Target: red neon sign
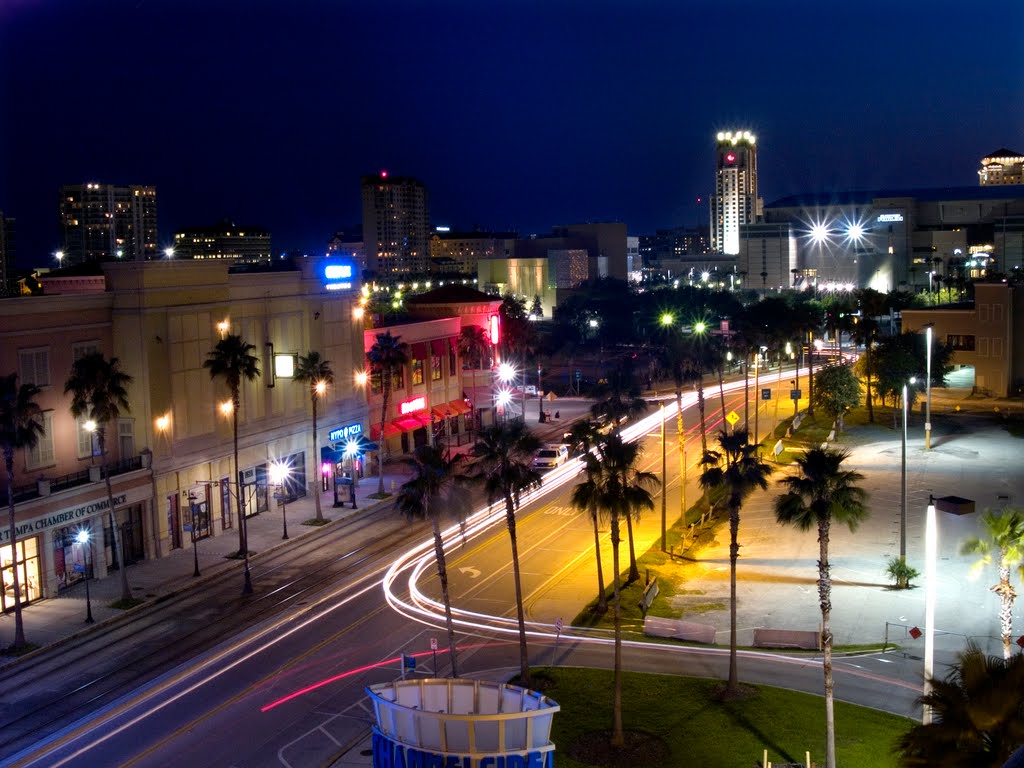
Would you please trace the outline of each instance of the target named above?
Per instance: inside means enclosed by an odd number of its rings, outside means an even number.
[[[499,316],[496,314],[490,316],[489,323],[489,334],[492,345],[498,345],[500,336]]]
[[[399,403],[399,411],[401,415],[403,415],[425,409],[426,405],[425,396],[419,396],[403,402]]]

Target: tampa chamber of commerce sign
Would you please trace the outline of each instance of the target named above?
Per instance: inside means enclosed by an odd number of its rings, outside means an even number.
[[[95,502],[70,509],[31,521],[25,523],[16,527],[16,533],[19,538],[37,533],[75,521],[90,517],[109,508],[109,500],[104,498]],[[9,528],[5,526],[0,531],[0,543],[9,541]],[[113,498],[115,506],[126,503],[127,495],[121,494]]]

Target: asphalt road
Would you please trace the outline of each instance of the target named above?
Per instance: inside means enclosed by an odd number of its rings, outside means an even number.
[[[400,653],[415,654],[420,672],[433,669],[432,637],[444,648],[444,634],[389,607],[380,579],[412,538],[426,539],[426,530],[412,531],[381,519],[381,528],[359,543],[349,538],[345,553],[359,567],[332,573],[329,588],[301,590],[280,585],[280,593],[298,595],[283,614],[257,622],[243,615],[243,605],[221,630],[226,640],[160,671],[160,676],[115,698],[80,704],[82,709],[96,708],[87,719],[49,735],[41,745],[3,765],[41,766],[88,765],[159,766],[318,766],[364,737],[371,718],[362,689],[369,684],[392,680],[400,674]],[[524,507],[519,516],[519,537],[524,593],[531,619],[531,664],[549,664],[555,652],[550,624],[560,615],[568,622],[596,589],[593,567],[593,533],[588,518],[569,512],[568,497],[575,473],[568,473],[563,485]],[[518,656],[511,621],[514,610],[508,538],[499,514],[498,522],[476,536],[448,547],[453,602],[460,610],[460,673],[496,679],[512,672]],[[898,656],[837,661],[837,687],[840,697],[910,715],[920,678],[919,662]],[[721,676],[724,672],[724,650],[629,645],[625,663],[631,669]],[[742,679],[819,692],[821,684],[821,666],[813,659],[749,653],[741,661]],[[558,664],[610,665],[608,638],[590,633],[584,638],[563,637],[558,648]],[[58,700],[81,681],[52,670],[32,685],[25,681],[25,694]],[[182,634],[169,632],[183,617],[172,614],[142,642],[171,651],[201,629],[193,625]],[[118,667],[119,645],[112,641],[107,649],[92,648],[89,659],[107,656],[107,665],[86,677]],[[645,438],[647,468],[660,471],[660,444],[655,436]],[[436,578],[431,567],[417,583],[427,598],[436,597]],[[669,460],[669,501],[678,505],[678,476]],[[709,390],[709,430],[721,415]],[[261,573],[255,599],[267,598],[269,582]],[[394,594],[401,600],[410,600],[406,583],[399,582]],[[653,519],[640,527],[649,541],[657,527]],[[447,671],[444,651],[436,655],[439,675]],[[200,627],[214,621],[209,612],[200,614]],[[686,416],[688,430],[697,422],[691,409]],[[298,562],[289,577],[294,582],[302,568]],[[610,562],[605,531],[604,552]],[[726,409],[739,406],[733,397]],[[215,606],[216,594],[205,598]]]

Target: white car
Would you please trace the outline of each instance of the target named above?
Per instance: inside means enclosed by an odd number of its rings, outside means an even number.
[[[548,469],[557,467],[565,463],[569,459],[568,447],[562,443],[557,445],[547,445],[541,448],[536,454],[533,460],[533,467],[539,469]]]

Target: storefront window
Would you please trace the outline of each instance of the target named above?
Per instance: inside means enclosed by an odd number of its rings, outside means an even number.
[[[10,545],[0,546],[0,578],[2,578],[3,589],[0,593],[0,607],[5,612],[13,610],[15,605],[14,568],[18,568],[20,598],[23,605],[40,598],[40,581],[38,547],[38,537],[34,537],[16,541],[14,549]],[[18,555],[15,559],[15,548]]]
[[[412,362],[412,381],[413,385],[424,384],[424,361],[421,359],[414,359]]]
[[[431,381],[439,381],[442,377],[442,360],[440,356],[436,355],[431,357]]]

